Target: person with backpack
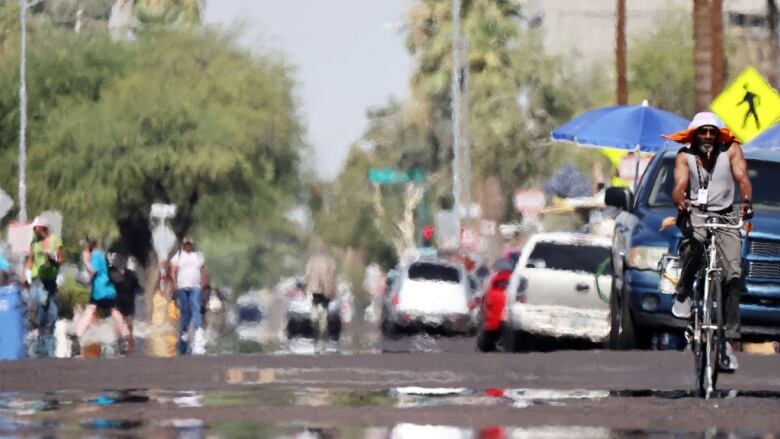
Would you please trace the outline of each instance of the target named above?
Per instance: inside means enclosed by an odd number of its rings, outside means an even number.
[[[194,250],[194,240],[189,236],[185,236],[182,242],[182,248],[173,257],[170,262],[172,271],[171,275],[176,302],[180,310],[178,352],[184,355],[187,351],[189,326],[192,322],[194,333],[192,348],[192,354],[201,355],[205,353],[205,335],[201,311],[201,295],[204,289],[209,286],[208,275],[205,266],[205,260],[201,252]]]
[[[124,318],[128,330],[129,352],[135,351],[133,332],[135,311],[135,304],[136,296],[143,291],[134,268],[135,264],[125,255],[118,254],[114,253],[109,268],[109,277],[116,290],[116,307]]]
[[[93,321],[98,310],[110,315],[114,322],[119,339],[119,349],[121,354],[127,352],[129,334],[122,315],[117,307],[116,300],[117,292],[109,276],[109,265],[105,253],[97,247],[97,240],[91,237],[86,237],[82,255],[82,262],[91,276],[91,286],[90,301],[77,323],[75,336],[79,341],[86,332]]]

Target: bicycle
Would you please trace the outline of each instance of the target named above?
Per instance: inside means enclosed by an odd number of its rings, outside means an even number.
[[[707,244],[704,255],[704,264],[697,277],[697,287],[693,290],[691,324],[685,331],[694,356],[698,396],[708,399],[714,394],[719,370],[718,363],[725,348],[723,313],[722,300],[722,285],[721,270],[718,266],[718,258],[716,241],[717,237],[715,231],[729,229],[737,230],[742,229],[745,223],[742,218],[735,224],[721,222],[719,218],[693,213],[691,214],[705,219],[705,223],[701,225],[691,225],[695,228],[707,229]]]

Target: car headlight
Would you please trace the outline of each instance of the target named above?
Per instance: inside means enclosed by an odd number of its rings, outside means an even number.
[[[648,269],[655,270],[658,268],[658,264],[661,259],[668,251],[668,247],[644,246],[636,246],[631,248],[628,260],[628,265],[633,268],[640,269]]]

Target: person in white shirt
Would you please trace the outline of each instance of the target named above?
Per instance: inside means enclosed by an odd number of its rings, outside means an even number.
[[[176,301],[181,314],[179,324],[179,341],[177,345],[179,353],[183,354],[187,352],[188,331],[191,322],[194,330],[194,337],[192,347],[192,354],[205,354],[205,335],[202,327],[201,300],[202,289],[208,285],[208,276],[205,266],[205,260],[202,254],[194,249],[194,241],[190,236],[185,236],[182,242],[182,248],[171,258],[172,278]]]

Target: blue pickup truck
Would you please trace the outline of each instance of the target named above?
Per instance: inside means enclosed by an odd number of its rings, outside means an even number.
[[[617,217],[613,243],[613,281],[611,290],[609,347],[613,349],[648,349],[653,335],[660,332],[682,332],[689,322],[671,316],[673,295],[662,292],[660,287],[659,262],[665,254],[677,254],[681,238],[679,230],[674,227],[661,231],[661,223],[664,218],[677,215],[671,197],[674,182],[673,171],[677,149],[660,152],[654,157],[640,181],[636,196],[626,188],[608,188],[605,199],[606,203],[621,210]],[[755,212],[752,232],[744,239],[742,248],[743,272],[746,276],[747,293],[742,296],[740,303],[743,337],[748,338],[765,339],[780,339],[780,151],[745,150],[753,192]]]

